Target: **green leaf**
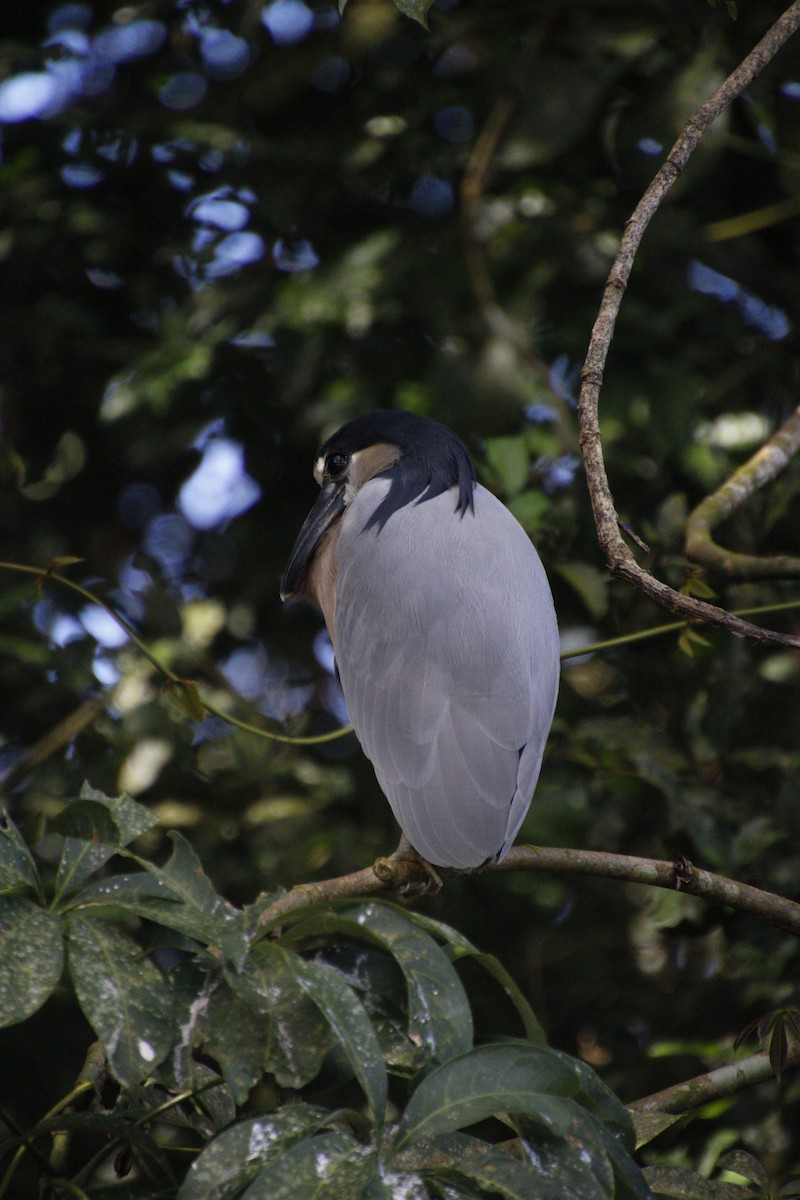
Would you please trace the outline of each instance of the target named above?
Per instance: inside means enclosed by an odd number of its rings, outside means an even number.
[[[119,830],[107,806],[88,799],[76,799],[67,805],[54,819],[51,824],[52,831],[67,838],[98,842],[110,847],[121,846]]]
[[[234,993],[243,1001],[251,1015],[255,1014],[261,1025],[260,1049],[263,1055],[262,1068],[273,1074],[281,1086],[300,1088],[317,1075],[329,1046],[328,1025],[317,1005],[304,993],[293,971],[294,955],[273,943],[261,943],[253,950],[240,973],[226,972],[226,979]]]
[[[382,1130],[388,1094],[388,1083],[386,1071],[377,1037],[363,1006],[339,973],[333,968],[321,963],[316,963],[295,958],[292,963],[294,974],[302,989],[317,1006],[340,1042],[356,1077],[365,1093],[377,1131]]]
[[[133,939],[111,923],[73,915],[69,921],[69,965],[78,1000],[83,1012],[103,1043],[115,1076],[123,1085],[131,1086],[143,1080],[168,1053],[173,1039],[172,1005],[168,984],[158,970]]]
[[[486,459],[503,492],[508,496],[517,496],[523,489],[528,479],[530,464],[528,451],[524,437],[517,436],[497,437],[487,439],[485,445]]]
[[[54,831],[64,836],[55,882],[56,899],[61,900],[77,891],[87,879],[104,865],[114,854],[157,824],[157,819],[146,809],[128,796],[110,797],[84,783],[79,797],[65,808],[53,822]]]
[[[218,970],[209,970],[193,959],[178,966],[170,974],[170,983],[174,998],[175,1010],[174,1022],[181,1034],[171,1056],[176,1079],[182,1088],[194,1088],[198,1081],[198,1062],[195,1056],[199,1052],[211,1057],[218,1064],[227,1085],[238,1105],[246,1102],[249,1092],[263,1076],[266,1034],[264,1019],[234,993]]]
[[[330,1112],[303,1103],[284,1107],[276,1111],[242,1121],[217,1135],[194,1161],[177,1195],[177,1200],[223,1200],[240,1194],[241,1189],[251,1182],[267,1163],[285,1151],[297,1141],[318,1130],[330,1120]]]
[[[456,961],[463,956],[472,958],[491,975],[500,986],[516,1010],[523,1023],[527,1043],[546,1047],[547,1038],[530,1005],[518,986],[505,968],[495,956],[479,950],[467,938],[445,923],[416,912],[408,912],[405,916],[421,928],[441,938],[446,943],[448,954]]]
[[[673,1200],[750,1200],[753,1192],[733,1184],[708,1181],[698,1174],[683,1167],[666,1165],[646,1168],[643,1174],[654,1195],[658,1197],[667,1197]]]
[[[166,697],[175,708],[185,716],[196,722],[200,722],[204,720],[206,712],[199,694],[196,682],[185,679],[167,679],[164,684],[163,690]]]
[[[557,564],[554,569],[574,590],[591,617],[597,620],[604,616],[608,609],[609,592],[608,585],[610,576],[587,563],[574,561]]]
[[[506,1200],[561,1200],[572,1200],[571,1194],[563,1190],[560,1183],[543,1177],[544,1171],[525,1162],[516,1160],[500,1151],[493,1150],[479,1156],[469,1157],[455,1166],[426,1171],[426,1178],[444,1185],[457,1186],[464,1181],[481,1189],[481,1194],[500,1195]],[[597,1200],[603,1200],[598,1194]]]
[[[566,1111],[551,1101],[569,1099],[583,1104],[614,1132],[622,1134],[628,1147],[632,1148],[633,1132],[626,1110],[585,1064],[557,1051],[520,1042],[482,1046],[436,1069],[424,1078],[411,1098],[395,1132],[394,1147],[397,1151],[424,1135],[451,1132],[501,1112],[519,1113],[535,1118],[546,1114],[548,1128]]]
[[[6,810],[0,808],[0,894],[24,890],[39,890],[39,877],[33,858],[22,836]]]
[[[245,932],[242,912],[219,896],[205,874],[201,862],[188,842],[177,832],[171,831],[168,835],[173,844],[172,856],[164,867],[158,867],[144,859],[136,859],[144,868],[165,890],[165,903],[153,903],[147,915],[150,919],[183,933],[209,946],[219,948],[237,967],[242,965],[248,953],[249,945]]]
[[[425,28],[428,29],[427,16],[434,0],[393,0],[398,11],[416,21]]]
[[[539,1115],[518,1117],[515,1122],[526,1155],[548,1179],[557,1181],[560,1192],[566,1198],[596,1197],[600,1200],[612,1196],[619,1200],[647,1200],[648,1192],[639,1169],[613,1134],[592,1114],[570,1100],[553,1098]]]
[[[125,793],[115,797],[110,797],[85,782],[80,793],[79,800],[93,803],[107,808],[118,831],[118,846],[126,846],[158,824],[158,819],[152,812]]]
[[[360,1145],[352,1137],[340,1132],[328,1132],[299,1142],[263,1169],[243,1194],[241,1200],[359,1200],[364,1194],[364,1189],[377,1170],[374,1147]]]
[[[636,1150],[647,1144],[673,1125],[685,1119],[684,1114],[673,1114],[656,1110],[642,1110],[633,1108],[628,1110],[633,1122],[636,1138]]]
[[[61,922],[58,916],[24,897],[0,897],[0,1026],[11,1025],[24,1020],[38,1010],[50,995],[60,979],[63,961],[63,946]]]
[[[509,502],[508,507],[512,514],[527,532],[538,531],[542,526],[545,518],[551,507],[552,501],[543,491],[536,489],[529,489],[516,496]]]
[[[399,910],[376,903],[368,903],[340,913],[328,911],[317,913],[292,928],[290,935],[292,939],[338,933],[360,940],[368,940],[388,951],[400,966],[406,983],[408,1001],[409,1037],[427,1062],[443,1062],[469,1049],[473,1038],[472,1016],[466,993],[448,957],[433,939]]]

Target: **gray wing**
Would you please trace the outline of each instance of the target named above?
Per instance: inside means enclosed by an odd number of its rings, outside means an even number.
[[[401,827],[420,854],[437,865],[471,867],[506,852],[522,822],[536,784],[557,695],[559,669],[557,628],[549,586],[539,559],[525,532],[499,501],[479,485],[475,491],[475,512],[457,516],[453,491],[395,512],[381,531],[363,527],[386,491],[386,481],[374,480],[357,493],[344,519],[337,551],[336,655],[347,707],[356,732]]]

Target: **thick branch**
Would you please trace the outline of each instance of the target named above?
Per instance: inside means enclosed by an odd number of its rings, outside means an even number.
[[[704,499],[688,517],[685,533],[685,551],[688,557],[717,573],[739,580],[800,576],[800,558],[788,555],[761,557],[728,551],[713,541],[712,530],[739,508],[758,490],[764,487],[782,472],[800,448],[800,406],[752,457],[735,471],[716,492]]]
[[[651,1112],[677,1114],[689,1112],[711,1101],[732,1095],[743,1089],[767,1081],[775,1075],[767,1052],[761,1052],[680,1083],[633,1102],[628,1106],[635,1114]],[[795,1069],[800,1066],[800,1048],[794,1048],[788,1052],[785,1069]]]
[[[501,863],[488,865],[487,871],[527,870],[579,873],[683,891],[713,903],[724,905],[800,936],[800,904],[751,886],[694,867],[685,858],[676,863],[594,851],[532,846],[515,846]],[[276,925],[297,910],[318,902],[334,899],[353,898],[381,892],[394,893],[429,881],[429,876],[420,863],[409,859],[379,859],[375,866],[334,879],[296,886],[268,907],[261,916],[259,924],[262,929]],[[445,879],[460,873],[440,867],[440,874]]]
[[[612,573],[631,582],[664,607],[685,617],[705,621],[757,642],[800,646],[800,638],[764,630],[707,603],[679,593],[638,566],[623,539],[605,467],[599,426],[598,407],[606,360],[621,302],[641,240],[648,224],[684,167],[706,129],[762,70],[800,25],[800,0],[794,1],[758,44],[713,95],[691,117],[627,223],[609,275],[583,367],[579,408],[580,438],[599,541]]]

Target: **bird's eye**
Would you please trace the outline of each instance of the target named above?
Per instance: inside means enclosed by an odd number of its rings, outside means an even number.
[[[341,477],[346,471],[349,465],[350,459],[349,455],[341,453],[333,453],[327,456],[325,464],[326,472],[330,478],[335,480]]]

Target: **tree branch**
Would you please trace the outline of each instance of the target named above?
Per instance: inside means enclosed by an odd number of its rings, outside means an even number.
[[[800,935],[800,904],[752,886],[696,868],[686,859],[670,862],[595,851],[521,845],[513,847],[501,863],[487,865],[486,871],[525,870],[583,874],[684,891],[712,903],[726,906],[796,935]],[[382,892],[401,892],[429,882],[429,876],[420,863],[411,859],[381,858],[371,867],[335,879],[297,885],[266,908],[259,920],[260,930],[271,928],[299,909],[328,900],[354,898]],[[454,875],[475,873],[439,868],[438,872],[444,880]]]
[[[702,620],[759,643],[789,645],[800,649],[800,638],[759,628],[710,604],[679,593],[639,567],[622,536],[604,462],[598,416],[599,398],[608,352],[615,328],[616,319],[641,240],[649,223],[675,180],[681,173],[706,129],[763,69],[800,25],[800,0],[795,0],[716,92],[689,119],[679,137],[627,223],[608,278],[585,360],[578,408],[580,439],[599,542],[613,575],[624,578],[667,609],[688,618]]]
[[[800,449],[800,405],[788,419],[748,461],[738,468],[720,488],[701,502],[688,517],[685,530],[685,551],[688,557],[717,573],[739,580],[800,576],[800,558],[788,555],[756,556],[728,551],[714,541],[711,531],[739,508],[758,490],[770,483],[788,464]]]
[[[775,1076],[768,1052],[763,1051],[672,1086],[633,1102],[627,1106],[636,1114],[653,1113],[682,1114],[695,1109],[711,1101],[730,1096],[743,1089],[766,1081]],[[795,1069],[800,1066],[800,1047],[789,1051],[784,1069]]]

